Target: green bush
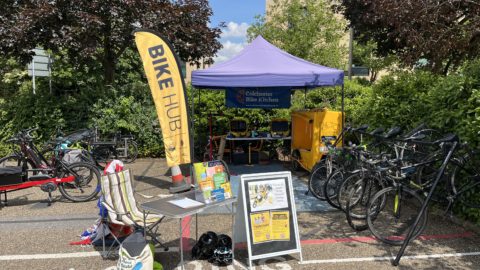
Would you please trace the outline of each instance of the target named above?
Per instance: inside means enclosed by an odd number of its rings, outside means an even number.
[[[164,148],[155,109],[148,85],[141,83],[134,83],[114,89],[112,88],[109,95],[98,99],[93,105],[91,109],[91,119],[89,120],[90,126],[97,126],[103,135],[107,137],[112,137],[117,130],[125,134],[130,133],[135,136],[139,149],[140,156],[157,157],[164,155]]]

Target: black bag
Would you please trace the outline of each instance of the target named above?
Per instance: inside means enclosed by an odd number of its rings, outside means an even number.
[[[18,166],[14,166],[10,167],[0,167],[0,186],[14,185],[23,183],[23,174],[22,167]]]

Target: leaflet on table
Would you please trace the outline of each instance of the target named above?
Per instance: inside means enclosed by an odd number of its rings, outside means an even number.
[[[290,241],[290,228],[289,211],[265,211],[263,212],[251,213],[250,217],[252,236],[252,240],[253,244],[255,244],[272,241]]]
[[[183,199],[170,200],[169,203],[173,204],[182,208],[189,208],[201,206],[203,205],[203,203],[187,198],[181,198]]]

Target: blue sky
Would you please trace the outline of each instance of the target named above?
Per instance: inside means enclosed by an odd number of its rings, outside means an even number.
[[[218,52],[215,61],[217,63],[225,61],[229,59],[240,52],[246,44],[246,29],[255,21],[254,17],[257,15],[264,15],[265,11],[265,0],[208,0],[213,11],[213,16],[210,18],[212,27],[218,26],[220,22],[226,22],[227,27],[223,29],[220,41],[223,45],[223,49]]]

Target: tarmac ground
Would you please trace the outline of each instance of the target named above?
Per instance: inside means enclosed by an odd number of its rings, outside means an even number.
[[[297,203],[299,232],[302,243],[302,262],[299,254],[295,254],[254,261],[255,269],[362,269],[368,270],[403,269],[480,269],[480,238],[475,227],[459,223],[441,215],[430,214],[427,227],[422,236],[409,245],[398,267],[392,266],[391,261],[400,248],[386,245],[374,239],[369,231],[355,232],[348,225],[343,214],[328,207],[319,207],[312,211],[307,210],[313,203],[304,203],[312,199],[303,197],[298,193]],[[94,269],[116,269],[117,258],[102,259],[99,247],[70,245],[71,241],[79,241],[79,234],[94,223],[98,216],[97,201],[81,203],[73,203],[63,200],[59,192],[55,192],[55,201],[51,206],[47,206],[45,193],[38,188],[32,188],[8,193],[9,204],[0,208],[0,269],[63,269],[67,270]],[[168,169],[163,159],[143,159],[126,166],[133,171],[135,180],[134,184],[138,203],[154,200],[158,195],[165,197],[171,184]],[[167,220],[161,224],[161,239],[171,248],[167,253],[157,247],[155,258],[167,269],[179,269],[179,220]],[[195,232],[214,231],[218,233],[231,234],[232,216],[220,212],[198,216],[198,228],[195,227],[195,221],[191,222],[190,247],[195,243]],[[227,267],[216,266],[204,261],[191,261],[189,249],[184,252],[187,262],[184,268],[189,270],[212,269],[246,269],[247,257],[245,249],[237,249],[235,255],[236,263]],[[306,183],[305,172],[293,176],[300,184],[294,188],[302,191],[301,182]],[[257,165],[259,170],[268,171],[268,165]],[[238,167],[231,169],[234,173],[241,172],[242,168]],[[255,171],[255,166],[245,170]],[[278,171],[279,167],[271,167]]]

